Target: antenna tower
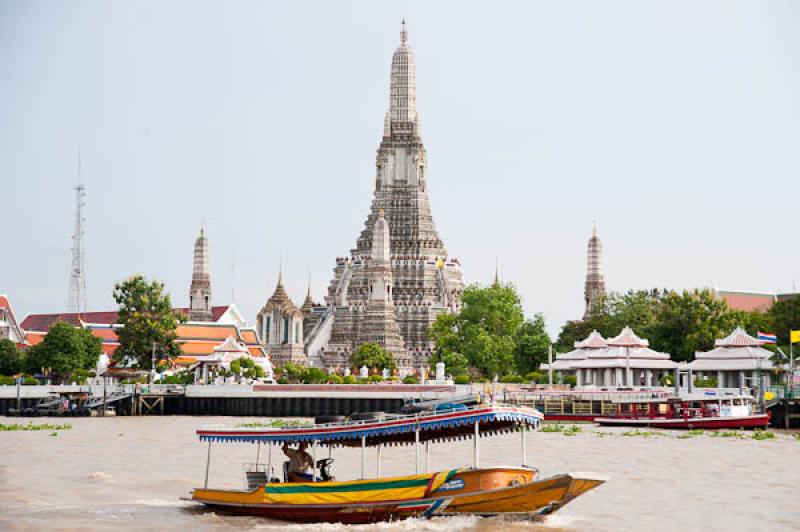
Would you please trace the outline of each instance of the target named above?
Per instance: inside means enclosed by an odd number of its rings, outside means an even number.
[[[81,167],[81,157],[79,151],[78,160],[78,179],[77,184],[74,188],[75,192],[75,211],[74,232],[72,238],[72,257],[67,305],[69,311],[79,314],[86,311],[87,304],[86,297],[84,250],[83,208],[85,204],[85,189],[82,182]]]

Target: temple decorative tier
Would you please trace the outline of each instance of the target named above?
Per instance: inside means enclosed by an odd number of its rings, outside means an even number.
[[[353,349],[366,342],[377,341],[397,358],[401,371],[426,364],[435,347],[427,334],[438,313],[459,311],[463,289],[462,272],[458,261],[449,257],[434,224],[426,190],[427,158],[421,135],[416,103],[416,78],[415,61],[404,25],[401,34],[401,41],[392,58],[389,111],[385,115],[383,137],[377,153],[374,197],[363,229],[348,257],[338,258],[325,300],[325,312],[315,312],[305,343],[310,365],[335,369],[349,367],[349,357]],[[375,248],[376,230],[388,232],[388,256],[384,257]],[[388,288],[385,299],[378,301],[372,295],[377,285]]]

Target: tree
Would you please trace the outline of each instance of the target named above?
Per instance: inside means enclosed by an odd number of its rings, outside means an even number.
[[[120,345],[115,354],[115,359],[124,363],[133,363],[141,369],[152,369],[152,349],[155,344],[157,361],[170,359],[180,355],[180,347],[175,343],[177,326],[185,320],[184,316],[173,309],[169,295],[164,293],[164,284],[158,281],[147,282],[142,275],[134,275],[115,285],[113,296],[119,307],[119,323],[124,326],[118,332]]]
[[[445,370],[454,376],[465,375],[468,373],[469,367],[469,360],[465,355],[450,350],[449,352],[442,354],[441,360],[445,365]]]
[[[63,322],[59,322],[51,326],[41,343],[31,348],[26,358],[26,366],[29,373],[36,373],[46,369],[59,377],[64,378],[79,370],[91,370],[95,368],[99,357],[102,353],[102,341],[88,331]]]
[[[696,290],[680,292],[670,291],[662,297],[656,316],[656,322],[648,333],[651,346],[658,351],[670,353],[673,360],[680,361],[690,361],[694,359],[695,352],[713,349],[715,340],[724,337],[740,324],[736,319],[743,316],[730,310],[724,300],[718,299],[708,289]]]
[[[353,366],[359,368],[363,366],[372,369],[394,369],[396,366],[396,362],[393,356],[382,348],[378,343],[364,343],[352,352],[351,359]]]
[[[516,337],[515,355],[516,367],[518,373],[524,375],[532,371],[538,370],[541,364],[547,361],[548,346],[550,345],[550,338],[546,331],[544,316],[541,314],[536,314],[533,320],[526,320],[522,325]]]
[[[789,334],[790,330],[800,330],[800,295],[799,296],[776,302],[768,312],[771,319],[771,324],[778,338],[778,343],[782,345],[788,345],[789,341]]]
[[[0,339],[0,375],[13,375],[21,372],[23,363],[22,353],[14,342],[8,339]]]
[[[466,355],[468,363],[487,375],[501,375],[515,371],[515,361],[516,337],[524,321],[520,298],[513,286],[496,283],[484,288],[474,284],[466,288],[462,297],[462,310],[457,314],[440,314],[435,321],[429,334],[436,344],[444,361],[454,353]]]

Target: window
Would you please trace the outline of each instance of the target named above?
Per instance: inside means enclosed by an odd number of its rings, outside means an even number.
[[[295,335],[294,343],[299,344],[300,342],[300,324],[296,322],[295,327],[295,332],[294,337]]]
[[[283,340],[282,341],[284,344],[289,342],[289,320],[288,318],[284,318]]]
[[[270,343],[271,329],[271,316],[267,316],[264,323],[264,332],[263,334],[265,343]]]

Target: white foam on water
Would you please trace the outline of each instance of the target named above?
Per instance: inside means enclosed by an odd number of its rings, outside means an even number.
[[[114,482],[113,476],[109,474],[102,471],[96,471],[84,477],[87,480],[101,482]]]
[[[166,507],[187,507],[193,505],[188,501],[175,500],[167,499],[138,499],[131,504],[141,506]]]

